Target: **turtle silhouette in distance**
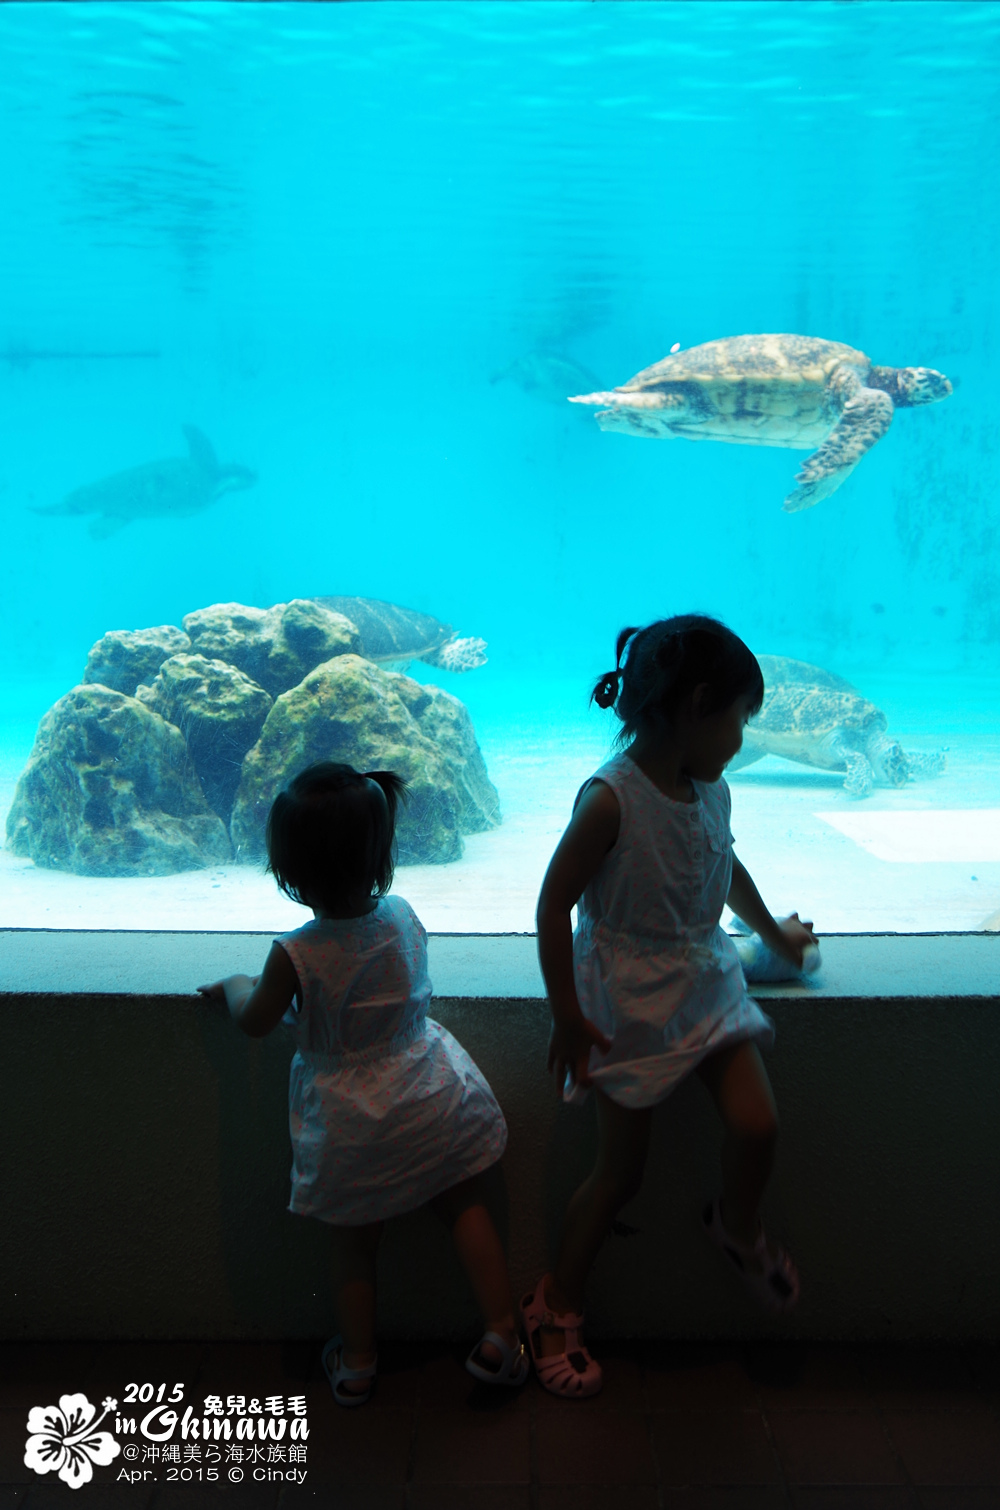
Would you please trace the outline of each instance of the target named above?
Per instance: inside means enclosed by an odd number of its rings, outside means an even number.
[[[47,516],[97,515],[87,531],[96,541],[107,538],[135,519],[160,517],[183,518],[203,511],[227,492],[249,488],[255,484],[258,476],[251,468],[235,463],[220,463],[208,438],[193,425],[182,427],[188,447],[188,457],[170,457],[137,466],[76,489],[57,505],[32,510]]]

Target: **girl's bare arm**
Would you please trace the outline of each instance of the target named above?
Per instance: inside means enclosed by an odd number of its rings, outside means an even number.
[[[727,901],[733,912],[759,934],[764,943],[776,953],[801,968],[804,948],[816,942],[811,921],[801,921],[796,912],[780,923],[770,914],[747,870],[734,855],[732,880]]]
[[[235,1023],[250,1036],[263,1037],[275,1028],[288,1009],[298,988],[298,980],[293,966],[286,952],[277,944],[273,944],[260,977],[254,979],[244,975],[236,975],[198,988],[200,993],[216,1000],[225,1002]]]
[[[617,840],[620,818],[619,803],[609,786],[596,780],[584,792],[550,863],[541,890],[537,912],[539,958],[553,1019],[547,1067],[555,1070],[560,1091],[568,1068],[571,1078],[584,1087],[590,1083],[586,1068],[591,1046],[596,1045],[606,1052],[611,1043],[584,1017],[576,994],[573,970],[571,910]]]

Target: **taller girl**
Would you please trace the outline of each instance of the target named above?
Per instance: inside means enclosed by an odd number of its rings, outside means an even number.
[[[653,1110],[692,1069],[703,1079],[723,1119],[722,1196],[704,1211],[705,1230],[764,1303],[779,1311],[794,1306],[800,1285],[792,1259],[765,1239],[758,1210],[773,1161],[777,1130],[776,1106],[758,1046],[773,1041],[773,1026],[748,995],[735,946],[718,924],[726,902],[773,950],[801,968],[804,947],[814,942],[811,923],[773,919],[731,845],[730,794],[722,770],[741,747],[744,725],[761,706],[764,689],[760,666],[746,645],[717,620],[689,614],[621,632],[615,669],[599,680],[592,697],[619,714],[621,751],[586,783],[544,879],[538,910],[539,952],[553,1018],[548,1060],[569,1100],[580,1100],[592,1086],[598,1107],[599,1145],[595,1167],[569,1203],[555,1268],[521,1304],[539,1379],[550,1392],[577,1399],[599,1391],[602,1371],[580,1340],[586,1279],[614,1216],[640,1189]],[[573,935],[570,912],[579,903],[578,928]]]

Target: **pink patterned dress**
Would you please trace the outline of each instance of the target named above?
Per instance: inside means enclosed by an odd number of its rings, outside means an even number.
[[[293,964],[300,986],[286,1019],[298,1042],[290,1073],[290,1129],[293,1152],[290,1210],[338,1225],[365,1225],[416,1209],[435,1196],[495,1163],[504,1151],[508,1129],[491,1089],[470,1057],[449,1032],[426,1016],[431,996],[425,930],[405,899],[390,895],[364,917],[340,920],[316,920],[276,940]]]
[[[618,838],[581,898],[573,944],[575,986],[584,1015],[613,1040],[607,1055],[592,1049],[588,1068],[595,1084],[616,1103],[635,1108],[658,1104],[703,1058],[740,1039],[773,1042],[773,1025],[748,995],[735,945],[719,925],[732,877],[731,799],[727,784],[693,782],[696,798],[690,803],[673,800],[658,789],[626,752],[603,765],[591,779],[604,782],[616,795],[621,812]],[[565,1099],[580,1102],[586,1093],[577,1087]]]

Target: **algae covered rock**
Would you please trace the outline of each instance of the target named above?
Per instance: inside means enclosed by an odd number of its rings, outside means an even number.
[[[275,697],[293,688],[315,667],[335,657],[359,651],[361,639],[355,626],[344,616],[309,600],[295,600],[264,610],[233,603],[219,604],[186,615],[183,622],[195,653],[232,664]]]
[[[27,766],[20,778],[7,822],[8,848],[40,865],[88,876],[147,876],[171,874],[231,859],[231,849],[224,825],[208,806],[180,730],[139,701],[100,684],[80,685],[58,701],[41,721]]]
[[[191,649],[191,642],[187,634],[169,625],[134,631],[120,630],[107,632],[92,648],[88,656],[82,680],[84,684],[98,683],[133,697],[139,684],[151,681],[167,658]]]
[[[244,755],[256,742],[273,701],[266,691],[232,665],[197,654],[179,654],[164,661],[152,685],[138,687],[136,697],[143,704],[180,729],[200,779],[207,803],[224,821],[228,821]]]
[[[424,715],[435,698],[408,678],[384,672],[356,655],[343,655],[315,668],[300,684],[275,700],[256,746],[247,754],[232,814],[231,834],[238,859],[252,861],[263,858],[265,826],[269,808],[279,790],[298,772],[317,761],[344,761],[360,769],[393,769],[408,782],[408,800],[401,813],[397,831],[400,863],[445,862],[461,857],[463,817],[470,803],[454,759],[424,734],[411,706]]]
[[[387,673],[394,687],[418,724],[421,734],[432,741],[453,767],[453,778],[460,803],[461,828],[464,833],[480,832],[497,826],[500,821],[499,796],[489,778],[468,711],[459,699],[435,686],[421,684],[402,674]]]

